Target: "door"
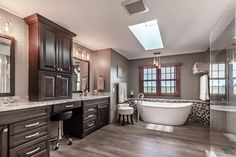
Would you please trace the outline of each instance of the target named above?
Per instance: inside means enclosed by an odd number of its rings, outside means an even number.
[[[40,24],[40,39],[41,43],[40,48],[40,69],[43,70],[56,71],[60,69],[57,69],[58,51],[58,33],[57,29],[54,28],[45,24]]]
[[[40,77],[39,84],[39,91],[40,99],[43,100],[51,100],[55,99],[57,95],[56,94],[57,87],[56,86],[56,82],[58,75],[56,73],[50,72],[40,72],[40,76],[39,79]]]
[[[108,124],[109,122],[109,105],[107,104],[99,104],[98,107],[98,126],[99,128],[104,126]]]
[[[60,33],[59,51],[59,64],[60,72],[68,73],[72,73],[72,37],[64,33]]]
[[[0,157],[7,157],[8,155],[8,130],[7,126],[0,126]]]
[[[71,75],[61,74],[59,75],[57,75],[57,97],[60,98],[71,98],[72,96],[72,80]]]

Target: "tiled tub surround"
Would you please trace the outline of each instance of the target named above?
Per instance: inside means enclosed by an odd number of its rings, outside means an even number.
[[[59,104],[74,102],[80,101],[98,99],[111,97],[109,93],[104,93],[99,95],[83,96],[73,95],[73,98],[71,99],[67,99],[48,101],[44,101],[38,102],[30,101],[29,102],[28,97],[17,97],[19,96],[13,97],[1,97],[0,100],[0,112],[11,111],[23,109],[27,109],[37,107],[49,106]]]
[[[206,125],[210,125],[210,104],[209,102],[193,100],[189,100],[173,99],[162,99],[148,98],[144,98],[143,101],[156,102],[174,103],[184,103],[189,102],[193,103],[192,108],[191,114],[190,115],[188,119],[188,121],[192,121],[200,123]],[[131,98],[126,101],[132,106],[136,106],[136,104],[137,98]]]

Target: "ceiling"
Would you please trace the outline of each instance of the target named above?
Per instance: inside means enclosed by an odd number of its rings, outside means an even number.
[[[161,51],[163,56],[206,51],[209,47],[209,36],[211,31],[219,19],[222,15],[230,0],[146,0],[150,11],[146,13],[129,16],[125,11],[121,5],[122,0],[40,0],[0,0],[0,7],[12,12],[21,17],[25,17],[34,13],[38,13],[46,17],[68,29],[74,32],[78,35],[75,39],[75,41],[94,50],[108,48],[112,48],[129,59],[145,58],[153,56],[153,51],[145,51],[143,47],[138,42],[128,28],[129,25],[145,22],[157,18],[163,41],[164,49],[155,51]]]

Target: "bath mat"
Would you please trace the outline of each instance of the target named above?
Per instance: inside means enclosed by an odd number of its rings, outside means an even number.
[[[236,143],[236,135],[235,134],[223,133],[225,137],[227,137],[231,142]]]
[[[172,126],[159,125],[155,124],[148,124],[146,127],[146,129],[151,130],[159,131],[164,132],[173,133],[173,129],[174,130]]]

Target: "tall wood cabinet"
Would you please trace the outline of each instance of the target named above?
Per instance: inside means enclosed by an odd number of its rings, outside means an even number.
[[[72,32],[58,25],[42,16],[38,14],[34,14],[24,19],[29,26],[29,94],[30,100],[37,101],[50,100],[68,98],[72,97],[72,59],[72,51],[73,37],[77,36]]]

